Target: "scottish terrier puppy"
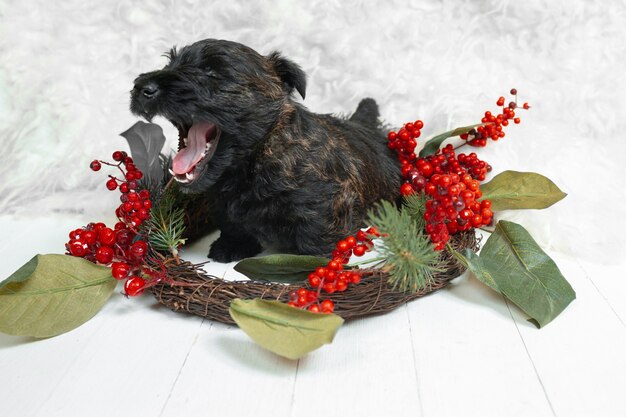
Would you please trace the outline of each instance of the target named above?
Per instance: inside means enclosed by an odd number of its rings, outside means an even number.
[[[171,173],[187,193],[210,193],[214,201],[214,215],[221,233],[210,249],[209,257],[216,261],[227,262],[255,255],[266,247],[282,252],[329,256],[337,241],[365,227],[368,208],[381,199],[396,200],[401,180],[398,161],[386,145],[386,138],[380,124],[377,104],[370,98],[362,100],[352,117],[342,118],[311,112],[293,99],[294,90],[305,98],[306,76],[299,66],[275,52],[264,56],[241,44],[228,41],[208,39],[169,52],[169,62],[163,69],[143,74],[136,79],[131,94],[131,112],[149,120],[156,115],[162,115],[179,130],[179,150],[172,160]]]

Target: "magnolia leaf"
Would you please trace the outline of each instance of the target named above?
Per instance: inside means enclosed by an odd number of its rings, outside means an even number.
[[[318,348],[325,344],[331,343],[337,330],[345,322],[342,318],[334,314],[314,313],[287,305],[282,302],[257,299],[249,300],[236,299],[231,302],[229,313],[240,328],[259,345],[272,352],[290,359],[297,359]]]
[[[97,313],[108,299],[116,286],[116,281],[112,276],[109,268],[97,265],[84,259],[66,255],[49,254],[47,255],[37,255],[0,284],[0,332],[14,335],[31,336],[39,338],[55,336],[74,329],[90,319]]]
[[[160,158],[160,154],[166,139],[160,126],[156,124],[139,121],[120,135],[126,139],[129,145],[134,164],[143,174],[147,181],[153,181],[157,184],[161,183],[164,174]]]
[[[302,255],[278,254],[261,257],[247,258],[242,260],[234,266],[235,270],[245,275],[252,280],[261,280],[285,283],[291,283],[300,282],[306,279],[309,273],[321,266],[326,266],[330,260],[324,258]]]
[[[492,203],[491,209],[495,211],[521,209],[541,209],[546,208],[565,198],[567,194],[563,192],[548,178],[539,174],[530,172],[505,171],[495,176],[491,181],[481,185],[482,199],[489,199]]]
[[[482,258],[470,249],[465,249],[462,255],[461,253],[451,250],[451,252],[463,265],[469,269],[477,279],[497,292],[501,292],[498,287],[495,280],[491,274],[491,271],[497,270],[497,265],[492,265],[490,260]]]
[[[433,154],[439,149],[441,145],[446,139],[466,133],[476,127],[484,125],[483,123],[473,125],[461,127],[443,133],[433,137],[426,142],[425,145],[419,154],[419,157],[425,157]]]
[[[456,253],[480,281],[502,294],[530,316],[534,323],[539,327],[543,327],[559,315],[577,296],[554,262],[538,245],[526,230],[518,224],[507,221],[498,221],[494,232],[488,239],[478,256],[467,251],[464,256]]]

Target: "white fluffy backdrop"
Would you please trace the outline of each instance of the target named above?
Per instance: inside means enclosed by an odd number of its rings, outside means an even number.
[[[350,113],[363,96],[377,99],[384,120],[394,126],[420,117],[425,123],[423,139],[454,127],[477,122],[486,109],[494,110],[496,98],[514,87],[520,91],[520,100],[532,103],[532,110],[522,115],[522,125],[510,127],[505,139],[478,151],[494,168],[494,173],[508,169],[540,172],[555,181],[570,196],[545,211],[505,212],[499,216],[522,223],[545,249],[601,261],[620,261],[625,252],[625,178],[626,80],[626,8],[623,1],[579,0],[523,1],[287,1],[61,0],[3,0],[0,7],[0,212],[17,216],[76,216],[77,227],[90,220],[110,220],[117,199],[104,188],[104,173],[93,174],[88,168],[90,160],[109,158],[112,151],[127,148],[119,134],[136,121],[127,108],[133,80],[139,73],[162,67],[167,60],[161,55],[173,45],[181,46],[205,38],[223,38],[247,44],[264,55],[276,49],[302,66],[308,75],[306,106],[314,112]],[[174,131],[165,120],[162,124],[173,146]]]

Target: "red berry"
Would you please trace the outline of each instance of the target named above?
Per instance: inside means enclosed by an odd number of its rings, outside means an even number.
[[[364,255],[367,249],[364,245],[358,245],[354,247],[353,252],[355,256],[359,257]]]
[[[106,187],[110,190],[112,191],[116,189],[117,187],[117,182],[115,179],[111,178],[106,183]]]
[[[309,274],[308,279],[311,286],[311,287],[316,288],[320,285],[321,281],[321,279],[317,274],[313,273],[311,274]]]
[[[319,313],[320,311],[320,307],[316,304],[312,304],[314,305],[309,306],[308,310],[315,313]]]
[[[401,186],[400,191],[401,195],[406,196],[407,196],[414,193],[414,191],[413,187],[410,183],[406,183]]]
[[[139,208],[137,215],[141,220],[145,220],[150,216],[149,211],[143,208],[141,208],[140,210]]]
[[[323,290],[326,292],[330,294],[334,293],[336,290],[336,288],[334,283],[326,283],[325,285],[324,283]]]
[[[115,232],[111,229],[107,227],[107,228],[102,229],[100,230],[98,235],[98,239],[102,244],[107,246],[111,246],[115,243],[116,237]]]
[[[98,234],[95,230],[91,230],[89,231],[85,231],[82,235],[82,240],[87,244],[90,246],[96,243],[98,235]]]
[[[133,276],[127,280],[124,285],[125,294],[132,297],[140,295],[144,291],[146,283],[144,279],[138,276]]]
[[[83,257],[87,252],[87,250],[82,242],[78,241],[73,241],[69,243],[69,250],[71,254],[72,255],[76,257]]]
[[[121,160],[125,157],[124,156],[123,152],[119,151],[115,151],[112,155],[113,160],[118,161],[123,161]]]
[[[112,275],[115,279],[119,280],[123,279],[127,277],[130,271],[130,268],[128,264],[124,262],[113,262],[111,267],[112,269]]]
[[[81,240],[82,238],[82,236],[85,231],[82,229],[75,229],[69,233],[69,239],[72,240]]]
[[[135,258],[137,259],[141,259],[145,256],[148,249],[148,246],[146,242],[142,240],[138,240],[132,244],[130,248],[131,255]]]
[[[373,226],[367,229],[366,232],[368,235],[372,235],[378,237],[380,237],[380,233],[379,233],[377,228]]]
[[[337,244],[336,246],[338,251],[341,252],[345,252],[349,250],[350,248],[348,243],[344,240],[340,240]]]
[[[321,304],[321,311],[325,313],[332,313],[334,310],[334,302],[330,300],[323,300]]]
[[[514,88],[510,90],[510,94],[513,95],[517,95],[517,90]]]
[[[114,252],[112,248],[107,246],[101,246],[96,250],[95,257],[97,261],[98,262],[102,264],[107,264],[111,262],[113,260]]]
[[[94,171],[99,171],[101,168],[101,164],[99,161],[95,160],[90,163],[90,168]]]
[[[336,259],[332,259],[328,264],[327,269],[335,271],[343,269],[342,260]]]
[[[104,223],[100,222],[93,224],[92,229],[93,230],[97,233],[102,229],[106,227],[106,226]]]

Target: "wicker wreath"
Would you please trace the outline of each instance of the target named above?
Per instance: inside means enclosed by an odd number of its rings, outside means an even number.
[[[157,301],[175,311],[188,313],[204,317],[227,324],[235,324],[229,313],[229,307],[232,300],[237,298],[246,299],[261,298],[287,302],[289,292],[303,286],[302,284],[284,284],[260,281],[228,281],[206,274],[202,268],[202,264],[194,264],[184,261],[178,264],[172,262],[166,265],[168,276],[178,284],[160,283],[151,288]],[[388,283],[388,275],[380,269],[363,269],[362,282],[351,287],[349,291],[335,293],[327,297],[335,302],[335,313],[345,319],[349,319],[390,312],[405,303],[445,287],[449,282],[463,273],[465,268],[445,249],[441,254],[439,264],[440,272],[435,274],[432,285],[413,293],[409,293],[393,290]],[[467,248],[476,252],[479,247],[479,240],[473,230],[453,235],[450,244],[457,252]]]

